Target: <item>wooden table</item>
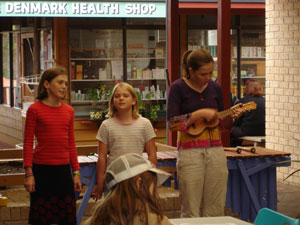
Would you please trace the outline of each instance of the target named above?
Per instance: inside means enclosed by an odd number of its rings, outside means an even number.
[[[229,173],[227,185],[226,203],[226,207],[231,208],[231,211],[235,213],[239,213],[242,220],[249,221],[247,220],[254,221],[259,210],[265,207],[275,210],[277,209],[277,184],[276,167],[290,166],[290,154],[284,152],[267,149],[263,147],[255,147],[256,153],[252,153],[243,149],[241,153],[237,153],[235,148],[225,148]],[[250,149],[254,147],[254,146],[248,148]]]
[[[272,150],[261,147],[255,147],[256,151],[257,152],[253,153],[244,150],[240,153],[236,152],[235,148],[224,148],[227,158],[227,163],[229,174],[227,186],[226,207],[231,208],[232,212],[239,213],[242,220],[249,221],[247,220],[254,221],[259,209],[266,207],[275,210],[277,209],[276,167],[285,166],[290,166],[290,154],[284,152]],[[90,156],[79,156],[78,158],[81,169],[81,177],[82,183],[88,186],[77,213],[78,224],[79,224],[90,197],[90,194],[96,182],[96,169],[97,155],[92,155]],[[176,171],[176,163],[177,151],[167,151],[165,152],[157,152],[158,163],[158,167],[167,171],[172,172]],[[176,173],[173,177],[174,178],[175,188],[178,188]],[[170,185],[170,179],[165,185]],[[278,162],[289,161],[284,163],[280,163]],[[148,157],[145,153],[144,157]]]

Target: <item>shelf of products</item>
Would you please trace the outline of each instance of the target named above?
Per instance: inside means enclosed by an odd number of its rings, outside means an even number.
[[[237,76],[238,73],[237,68],[237,45],[238,41],[237,30],[232,29],[231,34],[231,41],[232,49],[231,53],[232,59],[232,68],[231,72],[232,76],[232,81],[231,90],[233,94],[237,95],[239,87],[241,91],[241,96],[243,96],[244,85],[247,79],[254,78],[252,79],[257,79],[261,82],[263,89],[265,86],[265,34],[264,29],[241,29],[240,34],[241,32],[240,47],[241,52],[240,65],[241,85],[242,86],[238,87]],[[218,72],[217,69],[217,30],[194,29],[190,29],[188,32],[188,50],[194,50],[202,48],[206,49],[210,52],[213,57],[215,62],[215,67],[213,74],[213,79],[216,80]]]
[[[245,29],[241,31],[241,42],[240,51],[241,56],[240,63],[241,86],[239,87],[237,86],[238,82],[236,77],[238,72],[237,69],[237,36],[235,31],[233,32],[232,39],[232,54],[233,58],[232,63],[232,90],[231,90],[233,94],[238,95],[238,88],[240,88],[240,94],[243,98],[245,83],[248,79],[257,79],[261,84],[264,90],[265,88],[265,33],[263,29]]]
[[[155,106],[156,111],[165,110],[166,98],[166,80],[165,57],[166,53],[165,44],[165,30],[146,29],[136,30],[126,30],[126,37],[123,37],[122,29],[96,29],[92,30],[78,29],[70,29],[70,71],[71,95],[70,102],[75,111],[75,116],[80,116],[99,115],[95,112],[103,112],[107,111],[109,99],[115,84],[120,81],[126,81],[134,87],[138,95],[140,110],[150,111]],[[125,69],[123,65],[124,55],[127,63]],[[126,42],[126,55],[124,53],[123,47]]]

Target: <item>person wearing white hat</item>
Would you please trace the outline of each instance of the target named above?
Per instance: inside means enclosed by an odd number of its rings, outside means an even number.
[[[83,224],[88,225],[111,225],[115,224],[130,225],[172,225],[168,218],[162,214],[162,210],[159,201],[156,187],[166,181],[170,175],[170,174],[156,168],[149,160],[138,154],[124,154],[123,155],[114,160],[108,167],[105,174],[105,182],[108,192],[105,197],[96,204],[95,210],[91,217]]]

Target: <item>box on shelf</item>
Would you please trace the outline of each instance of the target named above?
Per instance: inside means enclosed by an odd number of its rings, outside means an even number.
[[[105,70],[101,68],[99,68],[99,79],[102,80],[106,80],[107,79],[107,75],[106,70]]]
[[[157,69],[152,69],[153,74],[153,78],[158,79],[164,79],[165,77],[165,70],[160,68],[155,68]]]
[[[83,70],[83,65],[76,65],[76,79],[78,80],[82,80]]]
[[[75,62],[71,62],[71,68],[70,73],[71,71],[70,75],[71,79],[76,79],[76,66]]]
[[[128,44],[128,48],[143,48],[143,44],[139,43],[134,43],[136,44]]]
[[[159,48],[156,48],[155,51],[155,56],[156,58],[160,58],[164,57],[164,50]]]
[[[147,70],[143,70],[142,73],[142,78],[145,79],[149,79],[153,78],[152,73],[152,71],[148,69]]]
[[[141,79],[142,77],[142,69],[138,68],[137,69],[137,79]]]
[[[0,196],[0,207],[6,207],[8,203],[8,198],[1,195]]]

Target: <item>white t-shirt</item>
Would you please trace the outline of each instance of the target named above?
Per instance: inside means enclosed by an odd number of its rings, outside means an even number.
[[[133,122],[128,124],[124,124],[117,122],[114,118],[110,118],[102,122],[97,134],[96,138],[108,146],[109,155],[108,164],[119,156],[125,154],[129,153],[133,153],[142,154],[144,150],[146,142],[156,137],[156,135],[152,126],[151,122],[147,119],[143,117],[139,117],[138,119]]]

